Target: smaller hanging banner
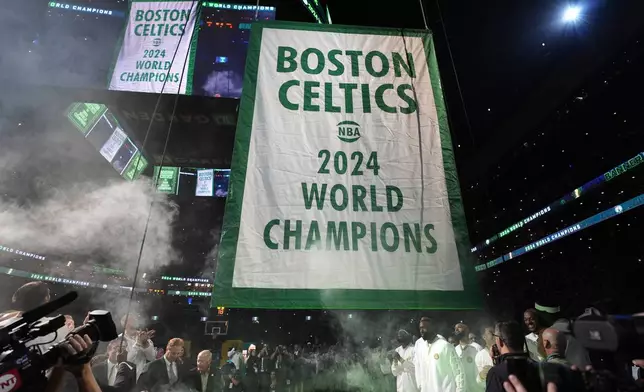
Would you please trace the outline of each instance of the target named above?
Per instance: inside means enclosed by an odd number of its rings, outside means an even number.
[[[158,192],[172,194],[178,194],[179,172],[179,167],[158,166],[154,166],[154,178],[156,182]]]
[[[196,196],[213,196],[213,185],[214,169],[207,169],[205,170],[197,170],[197,177]]]
[[[130,5],[128,20],[122,39],[120,50],[112,71],[109,90],[145,92],[152,93],[173,93],[192,94],[192,73],[196,48],[196,44],[192,43],[198,4],[196,0],[159,1],[133,0]]]

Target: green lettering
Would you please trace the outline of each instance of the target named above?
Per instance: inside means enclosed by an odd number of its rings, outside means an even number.
[[[142,10],[137,10],[135,16],[135,20],[136,22],[143,21],[144,19],[144,11]]]
[[[290,238],[293,237],[295,238],[295,247],[296,251],[301,249],[301,242],[302,220],[296,220],[295,226],[295,230],[291,230],[290,223],[292,222],[289,220],[285,220],[284,233],[284,244],[283,249],[287,250],[290,249]]]
[[[411,53],[406,53],[407,61],[403,60],[402,56],[399,53],[393,52],[392,57],[394,67],[395,77],[402,77],[401,67],[404,69],[408,76],[412,78],[416,78],[415,67],[413,57]]]
[[[280,222],[280,220],[279,219],[275,219],[268,222],[264,229],[263,236],[264,242],[266,246],[270,249],[274,250],[278,249],[278,243],[277,243],[273,241],[272,240],[270,236],[271,229],[275,226],[279,226]]]
[[[344,211],[347,207],[349,202],[347,189],[341,184],[336,184],[331,188],[330,195],[330,201],[332,206],[334,210],[339,211]],[[342,195],[342,199],[340,204],[338,204],[336,199],[337,191],[340,191]]]
[[[321,249],[321,238],[318,221],[312,219],[306,241],[305,250],[310,250],[314,245],[317,249]]]
[[[352,242],[353,251],[357,251],[358,249],[358,241],[366,236],[366,227],[363,223],[359,222],[353,222],[351,223],[352,235],[351,234]]]
[[[345,106],[345,112],[349,114],[353,113],[353,90],[357,89],[358,85],[354,83],[340,83],[339,85],[340,89],[344,90]]]
[[[397,227],[392,222],[387,222],[382,225],[380,235],[381,242],[384,250],[388,252],[394,252],[398,249],[399,243],[399,235]],[[387,231],[388,229],[392,231],[393,238],[393,242],[390,246],[387,241]]]
[[[302,70],[307,73],[312,75],[316,75],[321,73],[324,69],[325,65],[325,59],[323,53],[319,49],[313,48],[308,48],[303,51],[302,56],[301,62]],[[316,68],[311,68],[309,65],[309,55],[314,54],[317,58]]]
[[[289,88],[300,85],[300,81],[296,80],[285,81],[279,88],[278,96],[279,100],[283,107],[289,110],[297,111],[299,109],[299,105],[295,103],[290,102],[287,96]]]
[[[413,243],[414,249],[415,247],[416,252],[421,252],[421,231],[420,224],[416,223],[414,224],[413,231],[409,223],[403,223],[403,232],[405,251],[410,253],[411,249],[410,243]]]
[[[399,188],[395,186],[386,186],[387,210],[387,211],[392,212],[397,212],[402,208],[403,204],[403,195]],[[394,193],[397,199],[395,206],[393,203],[393,195]]]
[[[328,58],[331,64],[333,64],[336,68],[333,70],[329,69],[328,74],[332,76],[341,76],[344,72],[345,70],[344,65],[341,61],[337,59],[337,56],[342,54],[342,51],[337,49],[333,49],[328,52]]]
[[[426,224],[424,228],[424,232],[425,236],[430,243],[432,245],[426,247],[426,252],[432,254],[436,252],[438,247],[437,241],[435,239],[431,234],[430,231],[434,229],[434,225],[432,224]]]
[[[341,108],[338,106],[334,106],[332,101],[333,99],[333,87],[331,82],[326,82],[325,85],[325,95],[324,99],[325,105],[325,112],[330,113],[337,113],[341,111]]]
[[[293,72],[297,70],[297,63],[295,60],[297,56],[297,50],[291,47],[283,46],[279,46],[277,52],[277,72],[284,73],[289,72]]]
[[[313,89],[315,87],[320,87],[320,83],[316,81],[304,81],[304,96],[303,109],[304,111],[319,112],[320,108],[319,105],[312,104],[312,100],[319,98],[319,92],[314,92]]]
[[[301,183],[303,198],[306,210],[310,210],[314,199],[318,210],[322,210],[324,206],[324,202],[327,186],[327,184],[321,184],[320,192],[318,189],[318,184],[316,183],[311,184],[311,190],[309,194],[308,183]]]
[[[413,88],[410,84],[400,84],[397,89],[397,93],[400,98],[407,103],[407,107],[401,107],[400,112],[404,114],[409,114],[414,113],[417,109],[417,103],[414,98],[406,93],[407,90],[411,91],[413,96],[415,96]]]
[[[366,55],[365,60],[365,66],[367,71],[371,76],[376,77],[382,77],[387,75],[389,71],[390,66],[387,58],[384,54],[378,51],[371,51]],[[380,59],[382,65],[380,71],[376,71],[373,65],[374,56]]]
[[[339,222],[336,230],[336,221],[330,221],[327,225],[326,250],[331,250],[332,242],[335,250],[349,250],[348,227],[346,221]],[[340,248],[342,245],[342,249]]]
[[[370,225],[371,250],[375,252],[378,251],[378,245],[377,247],[378,242],[377,233],[377,226],[375,222],[371,222]]]
[[[369,85],[367,84],[362,84],[361,87],[362,97],[363,113],[371,113],[371,107],[370,94]]]
[[[375,96],[375,101],[377,106],[383,111],[389,113],[396,113],[396,108],[388,106],[384,101],[384,95],[386,90],[394,89],[394,85],[388,83],[380,86],[376,89]]]
[[[353,185],[352,188],[353,211],[368,211],[364,200],[367,194],[367,191],[365,187],[360,185]]]
[[[383,211],[383,207],[377,205],[377,197],[376,186],[371,184],[370,189],[371,207],[371,211],[374,212],[381,212]]]
[[[351,74],[354,78],[359,76],[359,68],[358,57],[362,55],[362,51],[347,51],[344,53],[350,57],[351,65]]]

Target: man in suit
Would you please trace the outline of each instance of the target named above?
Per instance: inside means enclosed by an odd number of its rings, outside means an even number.
[[[213,392],[221,390],[220,380],[218,380],[211,370],[212,360],[212,353],[208,350],[204,350],[199,353],[197,357],[197,365],[196,369],[191,370],[189,374],[186,378],[185,384],[193,391],[200,392]]]
[[[124,347],[120,351],[120,338],[109,342],[107,349],[107,357],[105,361],[96,364],[92,366],[92,372],[103,392],[123,392],[130,391],[134,386],[136,382],[136,369],[133,363],[126,362],[127,352]]]
[[[181,355],[184,345],[184,341],[179,338],[173,338],[168,342],[164,356],[149,363],[146,370],[140,376],[137,385],[137,389],[150,392],[164,392],[169,391],[176,386],[181,383],[183,376],[179,371],[180,367],[177,362]]]

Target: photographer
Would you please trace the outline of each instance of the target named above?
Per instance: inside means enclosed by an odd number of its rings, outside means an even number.
[[[521,326],[514,321],[497,323],[495,327],[495,350],[500,354],[495,360],[496,365],[490,370],[487,376],[486,387],[486,392],[505,392],[504,383],[509,381],[510,374],[515,375],[528,392],[546,391],[547,383],[553,383],[559,390],[568,392],[585,390],[585,386],[581,375],[572,371],[568,367],[555,363],[540,363],[533,360],[529,357],[529,353],[524,353],[525,340]]]

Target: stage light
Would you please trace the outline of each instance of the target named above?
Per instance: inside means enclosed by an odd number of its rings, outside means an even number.
[[[581,7],[577,6],[568,6],[564,11],[563,16],[562,18],[564,22],[568,23],[572,23],[577,21],[580,17],[581,13]]]

